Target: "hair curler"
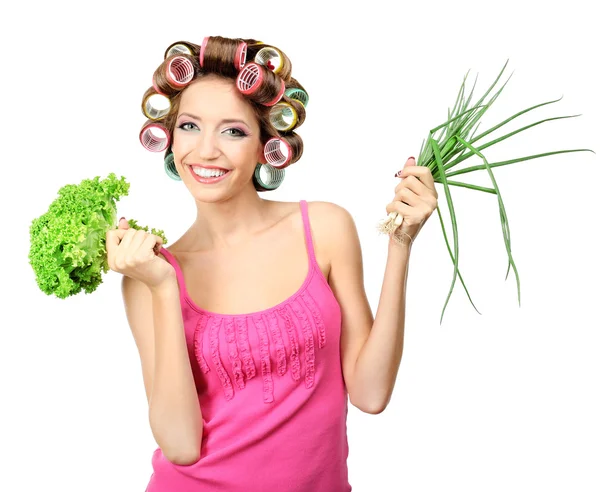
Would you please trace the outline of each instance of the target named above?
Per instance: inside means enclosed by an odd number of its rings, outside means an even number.
[[[174,180],[178,181],[182,180],[179,174],[176,169],[174,158],[174,154],[171,152],[164,158],[164,168],[167,175]]]
[[[280,73],[284,63],[284,59],[282,53],[275,48],[271,47],[266,47],[259,50],[256,54],[254,60],[256,63],[266,67],[273,71],[274,73],[278,74]]]
[[[142,145],[148,150],[152,152],[160,152],[165,150],[170,144],[171,138],[168,130],[161,124],[152,121],[149,123],[145,124],[140,133],[139,138]]]
[[[285,90],[285,94],[288,98],[296,100],[300,102],[305,108],[307,107],[309,98],[307,93],[303,89],[297,88],[292,87]]]
[[[233,64],[237,71],[241,70],[246,64],[247,50],[247,43],[241,40],[237,45],[237,47],[234,55]],[[200,68],[205,68],[204,66],[206,49],[211,37],[207,36],[208,37],[204,37],[200,50],[199,57],[198,56]],[[235,41],[232,40],[228,40],[227,43]]]
[[[290,104],[286,102],[280,102],[275,104],[270,111],[269,116],[270,121],[273,127],[279,131],[288,131],[294,128],[298,122],[298,115],[295,108]]]
[[[190,83],[194,76],[194,67],[191,61],[184,56],[178,55],[170,59],[165,68],[165,76],[169,85],[175,89],[181,89]]]
[[[260,187],[265,191],[273,190],[279,187],[285,178],[285,169],[278,169],[268,164],[259,163],[256,167],[254,173],[254,177]]]
[[[245,66],[247,53],[247,42],[240,42],[237,49],[234,62],[235,68],[239,71]]]
[[[236,82],[237,87],[243,95],[252,95],[257,93],[264,85],[268,76],[263,67],[256,63],[252,62],[245,66],[239,73]],[[271,106],[279,102],[283,96],[285,89],[285,81],[279,77],[272,74],[269,75],[280,80],[281,88],[277,94],[270,100],[263,102],[262,100],[256,101],[266,106]]]
[[[168,114],[171,108],[171,102],[168,97],[161,93],[155,93],[147,96],[142,103],[142,111],[146,117],[152,120],[156,120],[162,118]]]
[[[186,44],[182,42],[177,42],[170,45],[165,52],[164,59],[166,59],[171,56],[175,55],[182,54],[193,56],[192,48]]]
[[[292,162],[294,155],[291,144],[284,138],[280,137],[279,138],[275,137],[266,142],[264,149],[264,155],[268,164],[278,169],[283,169],[289,166]]]
[[[209,37],[210,36],[205,36],[207,37],[204,37],[201,47],[199,55],[199,61],[200,67],[203,67],[204,61],[204,55],[207,43],[208,43]]]

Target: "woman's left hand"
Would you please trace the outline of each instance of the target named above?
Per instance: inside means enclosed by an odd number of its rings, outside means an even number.
[[[386,207],[387,213],[396,212],[403,217],[401,225],[396,228],[394,234],[406,233],[414,240],[425,223],[437,207],[438,195],[435,189],[433,177],[429,168],[424,166],[417,166],[414,158],[409,158],[401,172],[395,175],[401,178],[401,182],[396,186],[394,199]]]

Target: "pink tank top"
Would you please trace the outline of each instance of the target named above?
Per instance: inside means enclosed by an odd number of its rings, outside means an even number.
[[[308,274],[297,292],[279,304],[263,311],[237,315],[227,315],[207,311],[196,305],[188,295],[182,272],[173,255],[163,247],[160,251],[175,268],[178,280],[182,312],[189,355],[203,418],[203,431],[200,460],[192,465],[177,465],[166,460],[159,446],[152,455],[153,474],[145,492],[350,492],[352,488],[348,481],[347,459],[349,450],[346,429],[348,401],[342,370],[340,352],[341,309],[316,260],[311,234],[306,201],[300,200],[308,258]]]

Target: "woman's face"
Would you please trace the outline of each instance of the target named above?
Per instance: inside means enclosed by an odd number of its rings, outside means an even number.
[[[235,195],[246,186],[254,188],[251,181],[257,162],[264,162],[263,149],[260,139],[259,123],[249,103],[237,89],[234,81],[208,75],[191,83],[181,94],[179,109],[173,132],[172,150],[177,171],[195,199],[206,202],[220,201]],[[197,175],[204,168],[208,173],[211,166],[228,171],[225,175],[214,183],[201,182],[212,179]]]

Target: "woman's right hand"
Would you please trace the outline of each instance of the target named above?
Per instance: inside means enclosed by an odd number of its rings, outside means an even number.
[[[109,230],[106,235],[106,246],[109,266],[112,270],[142,282],[152,289],[158,288],[172,279],[176,279],[175,271],[172,265],[159,256],[158,252],[162,243],[162,238],[142,230],[131,229],[125,219],[121,218],[117,229]]]

